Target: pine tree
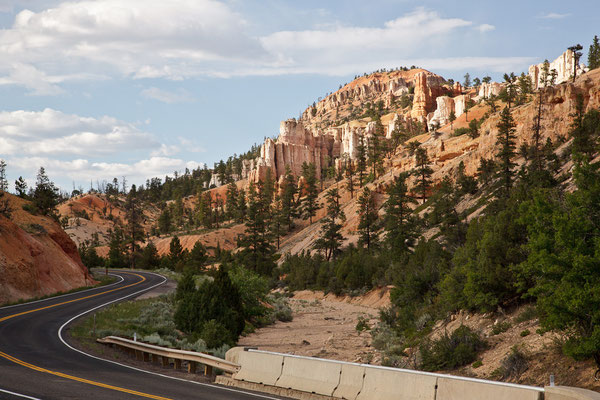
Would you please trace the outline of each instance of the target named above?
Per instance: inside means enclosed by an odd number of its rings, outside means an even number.
[[[0,159],[0,192],[7,192],[8,190],[8,181],[6,177],[6,166],[7,166],[6,162],[2,159]]]
[[[238,213],[236,217],[236,222],[241,223],[245,220],[246,216],[247,205],[246,202],[246,194],[244,189],[239,190],[238,198],[237,211]]]
[[[455,111],[451,111],[449,115],[449,121],[451,125],[451,130],[453,130],[453,123],[456,119],[456,115]]]
[[[121,230],[117,225],[115,229],[111,235],[109,245],[109,250],[108,257],[106,261],[106,268],[121,268],[125,267],[126,263],[123,246],[123,235]]]
[[[283,213],[283,207],[281,197],[276,193],[274,200],[271,205],[271,217],[270,224],[271,222],[270,230],[276,241],[277,251],[280,247],[280,241],[281,237],[285,234],[285,229],[286,221],[285,216]]]
[[[38,211],[44,215],[55,216],[55,208],[58,204],[59,196],[58,190],[50,180],[46,174],[44,167],[40,167],[37,177],[36,186],[33,193],[33,202]]]
[[[471,81],[470,74],[467,72],[464,76],[464,78],[463,87],[467,88],[471,86]]]
[[[281,197],[283,206],[283,213],[285,217],[287,225],[289,232],[293,227],[293,221],[298,215],[298,203],[296,198],[297,192],[296,180],[293,175],[289,166],[286,166],[286,173],[284,179],[284,183],[283,192]]]
[[[433,172],[433,171],[429,166],[430,161],[427,152],[424,148],[419,147],[415,153],[415,168],[412,172],[416,179],[415,191],[421,194],[420,198],[421,198],[424,203],[431,185],[431,180],[430,178]]]
[[[209,192],[202,192],[198,194],[198,198],[195,210],[196,220],[198,224],[210,229],[213,225],[212,208],[212,200],[211,196]]]
[[[384,204],[385,213],[384,222],[384,228],[386,233],[385,240],[389,248],[397,255],[407,252],[416,237],[414,220],[411,216],[412,211],[410,206],[416,202],[408,193],[408,188],[406,184],[408,173],[405,172],[394,178],[392,185],[388,189],[388,198]]]
[[[326,260],[328,261],[333,257],[334,259],[339,252],[343,241],[343,237],[340,232],[342,227],[342,224],[345,220],[345,215],[342,209],[341,209],[339,192],[337,188],[332,188],[326,193],[327,203],[327,216],[322,219],[322,224],[320,233],[321,237],[314,243],[314,248],[320,250],[324,253]]]
[[[485,185],[489,184],[492,180],[494,176],[496,169],[496,165],[494,161],[495,160],[482,158],[480,160],[480,164],[477,171],[478,175],[478,179],[481,185]]]
[[[310,224],[312,224],[312,219],[316,214],[317,210],[321,207],[318,201],[318,194],[316,173],[316,169],[314,163],[307,164],[303,162],[302,169],[302,174],[305,179],[305,189],[306,195],[303,197],[301,205],[303,219],[309,219]]]
[[[17,195],[21,198],[27,198],[27,184],[21,175],[16,181],[15,179],[15,190]]]
[[[509,108],[511,107],[511,103],[513,102],[517,95],[517,84],[516,86],[517,76],[512,72],[509,74],[504,73],[504,78],[506,85],[506,89],[502,92],[503,96],[503,100],[507,102]]]
[[[359,234],[359,243],[366,247],[369,251],[377,245],[379,227],[378,220],[379,218],[375,198],[373,194],[366,186],[358,199],[359,211],[358,210],[359,218],[358,232]]]
[[[595,35],[592,43],[589,48],[588,57],[588,66],[590,70],[596,69],[596,68],[600,67],[600,43],[599,39],[597,35]]]
[[[133,184],[127,196],[125,207],[127,226],[128,241],[130,242],[130,262],[131,268],[135,269],[136,263],[137,242],[144,242],[144,230],[141,223],[142,221],[142,212],[137,195],[136,185]]]
[[[194,245],[192,249],[189,254],[187,266],[188,265],[194,269],[192,270],[198,271],[202,269],[208,259],[208,255],[207,251],[205,247],[201,242],[202,241],[197,241]]]
[[[469,128],[468,136],[472,139],[474,139],[479,136],[479,123],[477,119],[474,119],[469,122],[468,130]]]
[[[177,235],[172,237],[169,247],[169,257],[174,268],[177,268],[179,264],[183,261],[185,254],[179,238]]]
[[[164,208],[158,219],[158,227],[159,231],[163,234],[167,234],[171,232],[171,214],[169,208]]]
[[[237,219],[238,211],[237,209],[238,205],[238,193],[239,195],[238,189],[235,183],[232,182],[227,186],[226,201],[227,216],[229,220]]]
[[[270,213],[270,206],[260,194],[262,190],[262,183],[260,180],[256,185],[252,182],[248,190],[248,199],[247,218],[245,224],[245,232],[238,240],[238,246],[245,248],[240,252],[245,266],[260,274],[269,275],[275,267],[274,258],[275,249],[273,245],[273,236],[269,224],[271,218]]]
[[[509,107],[507,105],[501,113],[499,122],[497,126],[498,130],[497,143],[500,148],[496,155],[499,164],[498,175],[500,179],[500,195],[505,198],[508,198],[513,184],[513,180],[515,173],[513,169],[516,165],[513,160],[516,154],[515,135],[515,124]]]
[[[357,166],[356,168],[358,173],[359,181],[359,187],[363,187],[364,178],[367,167],[367,149],[365,143],[365,139],[361,132],[358,138],[358,143],[356,147],[357,155],[356,153]]]
[[[354,178],[354,167],[352,161],[348,161],[348,163],[345,169],[346,179],[346,183],[345,188],[350,192],[351,196],[352,199],[353,197],[355,185]]]

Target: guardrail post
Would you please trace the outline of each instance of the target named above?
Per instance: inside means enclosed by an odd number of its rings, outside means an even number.
[[[204,365],[204,375],[208,376],[212,375],[213,371],[213,370],[212,366],[206,365]]]
[[[152,363],[155,364],[159,364],[159,358],[161,358],[161,357],[155,354],[152,354]]]
[[[138,361],[142,361],[143,359],[143,352],[142,352],[138,350],[134,350],[135,352],[136,358]]]
[[[192,361],[188,361],[188,373],[195,373],[196,371],[196,362]]]
[[[143,361],[148,362],[150,361],[150,353],[144,352],[143,353]]]
[[[179,359],[174,359],[174,369],[179,370],[177,369],[181,369],[181,360]]]
[[[168,367],[169,365],[169,358],[164,356],[161,357],[162,361],[162,366],[164,367]]]

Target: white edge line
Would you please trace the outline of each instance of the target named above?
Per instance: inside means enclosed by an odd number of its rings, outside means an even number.
[[[161,275],[152,272],[142,271],[163,278],[163,281],[148,288],[133,293],[100,305],[83,312],[73,317],[64,323],[58,330],[58,337],[65,346],[77,352],[89,357],[117,365],[134,370],[162,377],[171,379],[219,389],[265,399],[276,400],[281,400],[281,399],[234,389],[219,385],[209,384],[184,379],[145,370],[110,360],[95,356],[73,347],[66,342],[62,336],[62,332],[66,325],[67,325],[74,320],[86,314],[110,304],[120,301],[138,294],[152,289],[163,284],[167,281],[167,278]]]
[[[17,307],[51,300],[67,296],[70,296],[87,292],[94,290],[102,289],[110,287],[121,283],[124,279],[122,276],[111,273],[108,274],[120,278],[120,281],[115,282],[111,284],[98,286],[91,288],[55,296],[51,296],[47,298],[31,301],[27,301],[22,303],[6,306],[0,307],[0,310]]]
[[[33,400],[41,400],[41,399],[25,395],[17,393],[2,389],[0,389],[0,392],[6,393],[12,395],[23,398]]]

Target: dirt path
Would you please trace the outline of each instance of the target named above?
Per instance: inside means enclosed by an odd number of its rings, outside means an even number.
[[[376,363],[375,351],[371,346],[371,339],[368,333],[360,333],[356,331],[356,325],[360,316],[367,319],[371,325],[375,323],[379,307],[389,304],[389,292],[387,288],[373,290],[364,296],[354,298],[325,295],[321,292],[304,291],[298,292],[290,300],[294,318],[290,323],[278,322],[273,325],[259,329],[254,333],[240,339],[238,345],[243,346],[253,346],[265,350],[308,356],[313,356],[353,362]]]

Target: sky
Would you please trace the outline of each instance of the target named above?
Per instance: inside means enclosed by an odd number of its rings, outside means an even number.
[[[125,176],[129,183],[142,184],[149,178],[212,164],[277,135],[280,121],[297,116],[309,104],[361,74],[384,68],[416,65],[461,82],[466,71],[473,77],[489,75],[499,81],[504,72],[525,72],[529,65],[558,57],[567,47],[580,42],[586,51],[594,35],[600,33],[600,1],[469,0],[453,1],[371,0],[286,0],[0,0],[0,158],[6,161],[11,190],[15,179],[22,175],[31,186],[41,165],[52,180],[65,191]]]

